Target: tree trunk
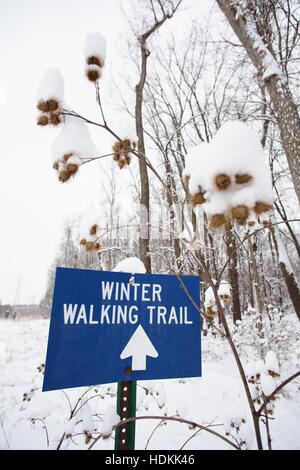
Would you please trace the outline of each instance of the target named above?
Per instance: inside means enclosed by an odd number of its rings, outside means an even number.
[[[272,227],[271,232],[277,254],[279,258],[279,266],[284,280],[292,303],[296,314],[300,322],[300,292],[293,272],[289,261],[287,255],[286,250],[281,240],[281,236],[277,228],[276,234],[273,226]]]
[[[300,203],[300,165],[299,161],[300,149],[300,119],[298,111],[286,81],[279,74],[268,72],[269,64],[274,64],[276,69],[281,70],[274,56],[264,43],[262,37],[258,34],[255,21],[250,12],[244,15],[240,14],[230,1],[226,0],[217,0],[219,7],[226,17],[236,35],[244,47],[249,57],[256,69],[260,78],[264,81],[271,100],[281,138],[282,146],[285,152],[296,194]]]
[[[150,199],[149,180],[147,166],[145,162],[145,149],[143,125],[142,107],[143,103],[143,91],[146,79],[147,67],[147,58],[149,54],[148,49],[147,51],[145,41],[142,37],[140,40],[141,60],[141,70],[139,83],[136,87],[136,105],[135,109],[136,127],[136,131],[138,139],[139,166],[140,178],[140,185],[141,189],[140,194],[140,203],[141,207],[140,212],[140,224],[139,243],[140,257],[145,266],[147,274],[151,272],[150,241]]]

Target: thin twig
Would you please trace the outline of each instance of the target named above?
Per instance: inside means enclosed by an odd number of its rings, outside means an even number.
[[[151,416],[137,416],[139,417],[134,417],[121,421],[116,425],[114,429],[116,430],[120,427],[125,425],[125,424],[141,420],[151,420],[170,421],[177,422],[182,424],[186,424],[195,428],[198,428],[207,432],[223,440],[229,445],[237,450],[240,450],[238,446],[224,436],[211,429],[207,426],[204,426],[192,421],[177,417]],[[91,450],[92,448],[101,437],[102,436],[98,436],[90,446],[87,450]]]
[[[300,371],[297,372],[288,378],[277,387],[274,390],[270,395],[266,396],[266,400],[265,401],[257,411],[256,413],[260,416],[263,411],[268,403],[274,398],[277,393],[289,383],[299,376],[300,376]]]

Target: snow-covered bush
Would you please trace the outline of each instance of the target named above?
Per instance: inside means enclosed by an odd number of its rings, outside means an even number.
[[[256,405],[261,406],[265,401],[265,397],[270,397],[278,385],[275,379],[276,378],[280,377],[278,361],[274,351],[268,351],[264,361],[260,360],[253,361],[247,364],[246,369],[247,379],[250,386],[250,390],[253,401]],[[266,404],[265,409],[268,415],[273,415],[275,407],[274,403],[276,399],[275,395]]]
[[[299,367],[300,363],[300,356],[298,352],[300,345],[300,340],[297,323],[293,315],[284,314],[275,306],[269,305],[268,310],[261,318],[262,320],[260,334],[258,334],[258,322],[259,316],[254,308],[249,307],[243,316],[243,320],[236,323],[236,325],[232,325],[232,335],[238,350],[242,356],[249,360],[256,356],[258,350],[264,353],[270,350],[274,351],[280,363],[290,361]]]

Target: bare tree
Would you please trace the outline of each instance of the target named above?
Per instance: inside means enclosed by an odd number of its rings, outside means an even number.
[[[140,52],[140,75],[138,84],[136,86],[136,102],[135,111],[136,129],[138,140],[138,154],[146,157],[144,137],[143,114],[143,95],[147,74],[147,63],[150,51],[147,45],[149,39],[164,23],[174,15],[183,0],[174,1],[164,0],[151,0],[147,6],[152,14],[152,24],[148,25],[145,30],[138,37]],[[139,164],[141,191],[141,195],[140,199],[142,211],[141,217],[142,221],[142,225],[148,227],[148,233],[144,234],[140,238],[139,242],[141,259],[145,265],[147,272],[151,272],[151,261],[149,244],[150,212],[150,190],[147,166],[144,159],[139,158]]]

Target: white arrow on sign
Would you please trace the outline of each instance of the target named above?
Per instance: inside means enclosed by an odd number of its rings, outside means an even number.
[[[120,359],[125,359],[132,356],[132,370],[146,370],[146,356],[157,358],[158,357],[158,353],[145,331],[140,324],[135,331],[120,355]]]

